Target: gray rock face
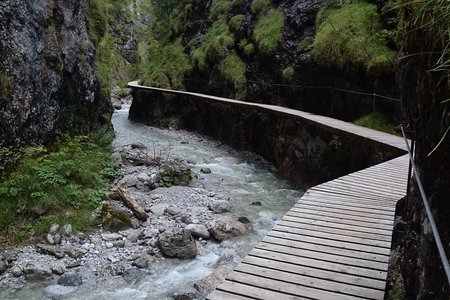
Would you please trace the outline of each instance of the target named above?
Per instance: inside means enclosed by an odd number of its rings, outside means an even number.
[[[201,238],[205,239],[209,239],[210,238],[210,234],[208,230],[204,225],[198,224],[189,224],[184,228],[192,234],[192,236]]]
[[[245,235],[249,232],[249,226],[238,221],[231,217],[225,216],[212,221],[210,227],[210,232],[218,241],[222,241],[233,237]]]
[[[183,259],[192,259],[196,257],[197,253],[197,247],[195,241],[190,232],[184,229],[175,228],[175,229],[160,234],[157,244],[165,256]]]
[[[42,280],[52,275],[51,269],[47,266],[36,263],[30,262],[24,267],[23,273],[24,272],[27,279],[28,280]]]
[[[82,283],[82,279],[80,275],[76,273],[63,273],[58,280],[58,284],[64,286],[80,286]]]
[[[79,132],[86,132],[102,123],[109,122],[102,115],[111,112],[110,104],[104,97],[100,97],[98,84],[94,71],[94,47],[88,37],[86,12],[87,8],[86,1],[70,0],[3,0],[0,6],[0,73],[2,85],[0,99],[0,146],[18,146],[22,143],[35,141],[39,142],[52,139],[59,131],[69,128]]]

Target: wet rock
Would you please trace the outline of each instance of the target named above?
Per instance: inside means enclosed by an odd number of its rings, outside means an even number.
[[[173,294],[172,296],[174,300],[202,300],[206,298],[198,292],[194,290],[192,291],[187,291]]]
[[[132,227],[132,216],[125,210],[116,208],[110,205],[105,204],[102,208],[102,225],[105,230],[113,232],[116,232],[128,229]]]
[[[186,231],[187,229],[192,235],[192,236],[205,239],[209,239],[210,238],[210,234],[208,230],[204,225],[198,224],[190,224],[185,227]]]
[[[250,204],[252,205],[257,206],[262,206],[262,203],[259,201],[254,201]]]
[[[177,258],[182,259],[192,259],[196,257],[197,253],[197,247],[195,241],[190,232],[184,229],[175,228],[175,229],[160,234],[158,240],[157,244],[165,256]]]
[[[12,267],[10,271],[13,276],[15,277],[19,277],[23,274],[22,270],[19,266],[15,266],[13,267]]]
[[[63,299],[70,294],[73,293],[76,289],[77,288],[73,287],[58,285],[51,285],[46,288],[45,287],[45,292],[50,298],[55,300],[58,299]]]
[[[233,237],[240,236],[247,234],[249,230],[248,226],[247,226],[240,222],[228,216],[223,216],[211,222],[209,231],[218,241],[222,241]]]
[[[194,287],[205,297],[213,291],[221,281],[225,279],[225,277],[229,274],[231,270],[225,266],[221,266],[218,268],[212,273],[203,278],[194,284]]]
[[[142,273],[141,272],[138,268],[131,268],[129,269],[128,269],[124,272],[123,277],[127,282],[131,282],[136,281],[140,277]]]
[[[4,273],[7,269],[8,268],[8,264],[5,260],[1,259],[0,262],[0,274]]]
[[[148,148],[142,143],[133,143],[130,145],[132,149],[146,150]]]
[[[27,280],[42,280],[52,275],[52,273],[51,269],[47,266],[40,264],[36,262],[28,262],[25,266],[23,270],[24,273]]]
[[[222,213],[229,212],[231,208],[231,204],[228,201],[224,200],[213,200],[209,206],[210,209],[216,213]]]
[[[78,286],[82,285],[82,279],[80,275],[76,273],[63,273],[58,280],[58,285],[67,286]]]
[[[146,259],[142,257],[139,257],[137,258],[133,261],[132,266],[134,266],[140,269],[143,269],[148,267],[148,261]]]
[[[211,173],[211,169],[207,168],[201,168],[201,170],[200,171],[204,174],[210,174]]]
[[[60,259],[64,258],[65,254],[66,254],[63,248],[56,246],[43,244],[39,244],[36,246],[40,252],[45,254],[53,256],[59,259]]]
[[[72,229],[72,225],[70,224],[66,224],[62,227],[61,232],[61,233],[63,236],[67,236],[71,235],[73,230]]]
[[[122,239],[122,235],[121,235],[117,233],[105,233],[101,235],[102,239],[105,241],[115,241],[120,240]]]
[[[58,224],[52,224],[50,228],[49,232],[51,235],[55,235],[59,230],[60,229],[60,225]]]

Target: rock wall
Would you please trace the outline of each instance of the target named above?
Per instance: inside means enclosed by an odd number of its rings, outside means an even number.
[[[224,104],[186,97],[162,95],[157,92],[150,92],[134,89],[133,94],[133,103],[130,110],[129,118],[134,121],[142,122],[147,124],[171,128],[181,128],[191,130],[211,136],[238,149],[252,151],[261,155],[275,165],[282,175],[302,188],[308,187],[364,168],[379,163],[402,153],[401,151],[381,144],[364,143],[340,132],[313,125],[299,118],[282,116],[269,111]]]
[[[0,3],[0,141],[0,146],[19,146],[36,142],[51,142],[57,134],[66,131],[87,132],[109,122],[111,110],[109,102],[100,94],[94,68],[94,47],[88,37],[86,11],[86,1],[70,0],[5,0]]]

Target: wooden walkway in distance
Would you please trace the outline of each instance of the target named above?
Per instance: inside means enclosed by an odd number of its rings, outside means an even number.
[[[356,172],[311,188],[244,259],[218,288],[210,294],[207,299],[216,299],[328,299],[332,300],[347,299],[383,299],[385,290],[396,204],[406,193],[408,166],[408,159],[406,155],[387,162]]]
[[[234,270],[207,298],[211,300],[250,299],[265,299],[269,300],[300,299],[342,300],[349,299],[384,299],[394,219],[397,201],[406,195],[408,171],[408,155],[400,157],[310,188],[295,205],[255,247]],[[331,118],[278,106],[247,102],[196,93],[141,86],[136,82],[129,82],[128,87],[195,97],[236,106],[262,110],[301,119],[332,132],[346,133],[347,136],[366,143],[377,143],[403,150],[407,149],[402,138]]]

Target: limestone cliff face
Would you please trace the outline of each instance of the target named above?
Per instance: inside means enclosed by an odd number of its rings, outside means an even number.
[[[62,131],[86,132],[108,122],[110,111],[109,104],[100,94],[94,68],[94,47],[88,37],[86,11],[86,1],[70,0],[3,0],[0,5],[0,146],[18,146],[35,142],[49,142]]]

